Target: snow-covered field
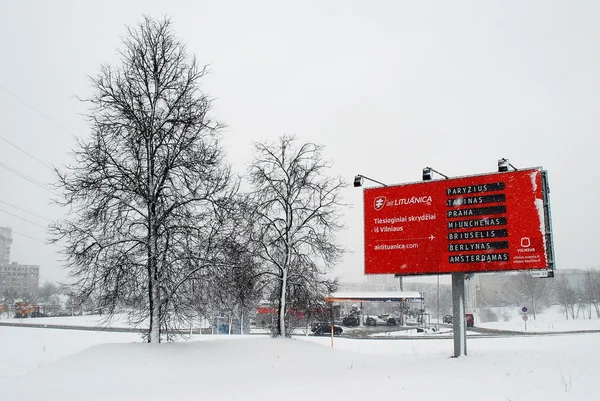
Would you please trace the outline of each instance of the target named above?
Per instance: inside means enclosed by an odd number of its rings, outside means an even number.
[[[41,329],[0,326],[0,379],[33,372],[37,369],[98,344],[141,342],[140,334],[132,333],[94,332],[72,330]],[[4,400],[1,393],[0,400]]]
[[[536,314],[535,320],[532,311],[527,312],[528,317],[526,324],[522,317],[523,313],[520,312],[519,308],[495,308],[493,309],[497,314],[500,321],[494,322],[478,323],[477,326],[485,328],[529,332],[554,332],[567,331],[590,330],[600,330],[600,319],[596,317],[594,310],[591,319],[580,317],[576,319],[565,319],[565,315],[559,306],[552,306]]]
[[[484,339],[475,338],[468,341],[469,357],[452,359],[452,340],[363,340],[334,338],[334,349],[327,337],[301,337],[279,340],[261,336],[194,336],[190,341],[156,345],[130,342],[140,340],[135,334],[4,327],[0,327],[0,400],[176,400],[267,400],[283,398],[287,400],[309,400],[334,399],[353,400],[393,398],[411,400],[461,399],[466,400],[597,400],[595,387],[600,370],[600,335],[592,334]]]
[[[1,323],[36,324],[49,325],[84,326],[85,327],[102,327],[125,328],[131,328],[135,326],[128,322],[126,314],[116,314],[110,322],[106,320],[106,315],[95,315],[73,316],[54,317],[34,318],[26,318],[22,319],[10,318],[3,318],[0,322]]]

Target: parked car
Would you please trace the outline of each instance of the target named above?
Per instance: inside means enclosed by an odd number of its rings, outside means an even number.
[[[465,320],[467,327],[474,327],[474,315],[472,314],[465,314]],[[451,315],[445,315],[443,319],[443,323],[452,324],[453,324],[453,316]]]
[[[34,318],[48,317],[47,316],[47,315],[39,311],[35,311],[31,313],[31,317]]]
[[[316,336],[325,335],[330,335],[331,333],[331,324],[321,324],[314,332],[315,337]],[[340,335],[343,331],[343,329],[339,326],[335,326],[334,324],[333,329],[334,335]]]
[[[351,316],[346,316],[342,321],[342,325],[350,327],[358,326],[360,323],[359,317],[354,315],[349,315]]]
[[[389,326],[396,325],[398,324],[396,319],[392,316],[386,315],[381,315],[379,316],[367,316],[365,322],[366,326],[388,325]]]
[[[325,326],[329,327],[330,325],[330,323],[326,322],[314,322],[311,327],[311,330],[313,333],[317,331],[321,326]]]

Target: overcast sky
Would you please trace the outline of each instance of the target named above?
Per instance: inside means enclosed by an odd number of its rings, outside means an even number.
[[[423,1],[167,1],[0,1],[0,225],[14,228],[11,260],[41,266],[41,281],[66,279],[54,246],[44,245],[47,221],[30,213],[54,220],[66,212],[49,204],[50,192],[8,169],[47,185],[54,177],[45,163],[64,166],[75,137],[87,137],[89,131],[81,114],[87,109],[75,98],[91,94],[88,76],[97,74],[101,63],[114,63],[126,27],[139,21],[143,13],[156,17],[171,16],[175,32],[210,70],[203,89],[215,99],[213,115],[229,126],[223,133],[225,149],[236,171],[241,173],[250,159],[252,141],[273,140],[285,133],[326,145],[326,156],[335,162],[333,173],[343,175],[350,183],[357,172],[390,184],[421,180],[422,167],[431,166],[447,175],[456,176],[496,171],[498,158],[506,157],[517,167],[542,166],[549,171],[557,269],[599,267],[598,251],[600,216],[595,210],[600,201],[598,154],[600,119],[600,2],[591,1],[505,1],[501,2]],[[351,251],[336,271],[347,281],[363,277],[362,190],[349,187],[343,195],[352,207],[345,216],[346,230],[339,239]],[[6,139],[39,160],[35,160],[7,143]],[[5,212],[9,212],[39,225],[27,223]]]

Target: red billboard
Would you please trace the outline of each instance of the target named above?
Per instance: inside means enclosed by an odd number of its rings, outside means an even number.
[[[541,167],[524,170],[514,171],[365,189],[364,194],[365,266],[365,274],[388,274],[417,275],[462,272],[481,272],[511,270],[548,269],[546,217],[547,209],[546,185]]]

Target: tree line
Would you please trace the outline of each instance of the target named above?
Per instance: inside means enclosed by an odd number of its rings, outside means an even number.
[[[567,276],[561,275],[559,270],[555,279],[537,278],[526,272],[511,276],[504,285],[501,293],[495,294],[488,292],[483,288],[478,294],[477,299],[479,306],[526,305],[535,320],[536,314],[551,305],[556,304],[560,305],[566,319],[586,318],[590,319],[594,316],[600,319],[600,270],[584,270],[582,279],[570,281]]]
[[[214,315],[215,311],[226,311],[242,320],[259,300],[266,297],[275,307],[278,318],[273,330],[276,336],[287,336],[290,307],[310,309],[321,302],[325,293],[335,288],[336,282],[325,276],[345,252],[334,237],[342,229],[340,214],[344,206],[339,194],[346,184],[340,177],[331,174],[331,163],[324,159],[322,145],[304,142],[285,134],[273,143],[254,143],[254,157],[243,176],[236,176],[228,164],[221,143],[223,124],[210,117],[212,100],[201,89],[207,71],[174,34],[169,19],[157,20],[145,17],[140,24],[129,28],[120,50],[120,62],[116,65],[103,65],[97,75],[91,78],[92,95],[82,100],[89,105],[89,134],[81,137],[72,152],[71,163],[55,169],[58,178],[55,187],[61,196],[54,200],[67,210],[66,217],[51,226],[52,241],[61,245],[77,299],[91,301],[110,315],[127,306],[133,321],[148,321],[147,342],[159,342],[170,337],[174,329],[188,326],[194,317]]]

